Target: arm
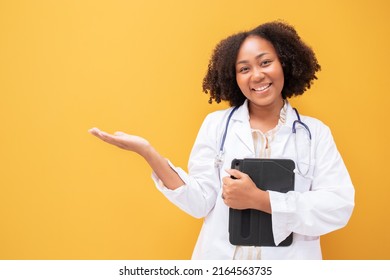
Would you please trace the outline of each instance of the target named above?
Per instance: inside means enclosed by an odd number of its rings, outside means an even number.
[[[209,114],[204,121],[199,131],[193,147],[191,153],[188,166],[188,173],[178,167],[173,166],[168,160],[162,158],[151,146],[146,140],[140,137],[129,135],[119,132],[112,135],[101,131],[96,128],[91,129],[90,133],[102,140],[106,142],[127,150],[135,152],[144,157],[154,171],[152,176],[157,188],[168,200],[187,213],[194,217],[199,218],[206,217],[214,207],[221,187],[218,170],[214,165],[214,160],[218,150],[219,137],[221,134],[221,130],[229,112],[227,109]]]
[[[221,129],[229,112],[228,110],[214,112],[208,115],[203,122],[197,136],[191,152],[188,164],[188,172],[174,166],[169,162],[170,165],[183,180],[185,184],[179,188],[172,190],[163,184],[157,174],[153,174],[152,177],[156,184],[158,190],[169,200],[181,209],[192,216],[198,218],[202,218],[208,215],[215,205],[221,186],[218,169],[214,165],[215,157],[218,151],[218,146],[221,133]]]
[[[322,124],[319,124],[314,132],[315,138],[313,149],[314,157],[312,179],[303,179],[300,175],[296,174],[296,183],[308,185],[307,191],[302,192],[294,191],[285,194],[274,192],[270,192],[274,237],[277,244],[282,241],[292,232],[309,236],[319,236],[344,227],[350,219],[354,206],[354,188],[345,165],[339,153],[335,144],[329,128]]]
[[[125,150],[131,151],[136,153],[143,157],[147,162],[166,187],[173,190],[178,188],[184,184],[183,180],[179,176],[169,165],[167,160],[161,156],[147,140],[138,136],[130,135],[126,134],[122,132],[117,132],[113,134],[113,135],[102,131],[97,128],[93,128],[89,130],[91,134],[104,141],[108,143],[116,146]]]

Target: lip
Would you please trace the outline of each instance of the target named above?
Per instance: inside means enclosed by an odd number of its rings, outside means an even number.
[[[272,83],[268,83],[266,84],[262,84],[255,87],[253,87],[252,86],[251,91],[258,93],[262,93],[266,91],[271,87]]]

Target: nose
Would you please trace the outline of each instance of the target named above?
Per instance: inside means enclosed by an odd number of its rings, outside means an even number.
[[[255,67],[253,71],[252,78],[254,81],[261,81],[264,77],[265,76],[264,73],[260,67]]]

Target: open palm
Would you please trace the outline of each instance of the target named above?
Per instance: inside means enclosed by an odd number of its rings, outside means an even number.
[[[114,134],[110,134],[106,132],[102,131],[97,128],[93,128],[89,130],[91,134],[108,143],[116,146],[123,149],[135,152],[142,155],[142,154],[145,149],[149,144],[147,140],[141,137],[127,134],[123,132],[115,132]]]

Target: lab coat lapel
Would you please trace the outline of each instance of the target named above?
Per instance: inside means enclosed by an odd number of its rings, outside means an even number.
[[[232,117],[232,119],[234,122],[234,126],[232,126],[236,135],[248,149],[251,153],[252,154],[254,155],[254,146],[253,141],[252,134],[249,121],[249,114],[247,101],[245,101],[243,105],[239,107],[235,113]]]
[[[232,119],[234,122],[234,126],[231,128],[234,129],[234,132],[240,140],[253,155],[255,154],[253,141],[252,134],[250,126],[249,118],[248,101],[246,100],[243,105],[239,107],[232,117]],[[277,142],[287,143],[287,140],[291,135],[292,124],[297,117],[293,109],[288,102],[286,121],[285,125],[282,126],[279,132]]]
[[[277,140],[280,142],[287,143],[288,137],[292,136],[291,135],[292,127],[293,123],[296,119],[297,118],[295,113],[292,107],[288,101],[287,106],[286,121],[284,125],[282,125],[279,131]]]
[[[293,108],[289,102],[288,102],[287,106],[286,123],[286,127],[291,130],[293,125],[293,123],[297,118],[297,116]]]

